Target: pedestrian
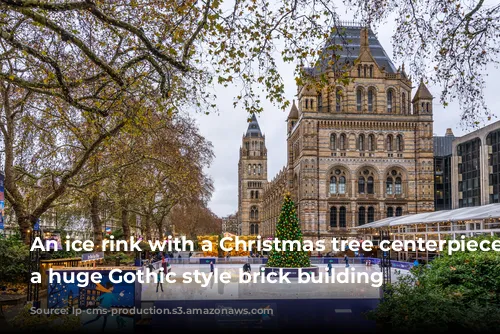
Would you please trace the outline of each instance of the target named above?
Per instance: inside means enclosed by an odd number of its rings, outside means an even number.
[[[162,267],[164,271],[165,273],[167,269],[167,261],[165,257],[166,256],[162,256]]]
[[[347,268],[348,266],[349,268],[349,260],[347,254],[344,256],[344,260]]]
[[[157,282],[156,291],[158,294],[158,290],[160,286],[162,292],[163,292],[162,279],[162,272],[163,271],[159,270],[157,276]]]
[[[417,260],[416,258],[413,264],[414,264],[414,267],[417,267],[419,264],[418,258]]]
[[[94,319],[88,321],[83,324],[83,327],[98,320],[103,316],[102,331],[105,331],[108,316],[111,314],[111,310],[112,306],[117,304],[119,302],[120,298],[124,297],[124,291],[122,291],[118,294],[114,293],[114,284],[110,282],[107,282],[105,287],[100,286],[100,291],[104,293],[97,297],[96,301],[98,304],[98,308],[101,310]]]
[[[332,264],[330,260],[327,265],[328,269],[328,275],[331,276],[332,272]]]
[[[214,264],[212,260],[210,263],[210,272],[213,273],[214,271]]]

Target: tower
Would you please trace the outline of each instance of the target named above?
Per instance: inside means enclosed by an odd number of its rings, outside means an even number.
[[[416,128],[415,154],[416,166],[415,170],[416,176],[416,187],[415,200],[417,204],[416,209],[416,213],[424,212],[434,209],[434,170],[433,166],[434,158],[433,143],[434,145],[433,132],[433,113],[432,102],[433,98],[422,78],[412,101],[413,107],[413,112],[416,116],[418,120]]]
[[[240,149],[240,155],[238,167],[238,190],[239,200],[238,207],[240,221],[243,235],[257,235],[261,229],[260,224],[262,216],[262,198],[264,188],[267,182],[267,150],[265,144],[265,137],[262,133],[255,114],[254,113],[249,123],[248,128],[242,139],[242,146]]]

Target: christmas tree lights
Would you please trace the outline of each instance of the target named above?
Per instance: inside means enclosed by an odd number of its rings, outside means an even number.
[[[289,193],[285,193],[284,199],[278,223],[276,227],[275,238],[282,240],[299,240],[302,249],[303,243],[303,237],[297,215],[294,202],[291,198]],[[304,267],[310,267],[310,261],[307,252],[302,250],[289,250],[281,251],[271,250],[268,258],[267,267],[299,268]]]

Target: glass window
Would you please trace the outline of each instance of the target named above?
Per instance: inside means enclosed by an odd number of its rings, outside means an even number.
[[[373,134],[370,134],[368,137],[368,150],[371,151],[375,151],[375,138]]]
[[[337,208],[333,206],[330,209],[330,227],[337,227]]]
[[[358,213],[358,225],[363,225],[365,224],[365,220],[366,216],[365,207],[360,207]]]
[[[336,194],[337,192],[337,180],[335,176],[332,176],[330,179],[330,194]]]
[[[344,176],[341,176],[339,179],[339,194],[345,194],[346,188],[346,180]]]
[[[339,225],[342,229],[342,227],[346,227],[346,208],[343,206],[341,206],[339,212]]]
[[[369,208],[368,206],[367,215],[367,223],[370,223],[374,221],[374,208],[370,206]]]
[[[362,93],[361,89],[357,89],[356,95],[357,105],[357,111],[360,112],[362,111]]]
[[[340,141],[339,146],[340,150],[345,150],[346,148],[346,138],[345,134],[341,134],[340,139]]]
[[[393,209],[392,207],[388,207],[387,210],[387,217],[393,217],[394,215]]]
[[[396,138],[396,150],[400,152],[403,151],[403,139],[401,135],[397,135]]]
[[[340,90],[336,90],[336,111],[339,112],[341,111],[341,106],[342,100],[340,92]]]
[[[336,136],[335,134],[331,134],[330,139],[330,147],[332,150],[336,150]]]
[[[393,139],[392,135],[388,135],[386,141],[387,151],[392,151],[393,149]]]
[[[364,194],[365,192],[365,178],[361,176],[360,176],[358,180],[358,193],[360,194]]]
[[[393,93],[392,89],[391,89],[387,91],[387,111],[388,113],[392,113],[393,109]]]
[[[388,195],[392,195],[393,193],[393,181],[392,177],[388,177],[386,181],[386,194]]]
[[[396,210],[396,216],[402,216],[402,209],[401,207],[397,207]]]
[[[372,176],[369,176],[367,182],[367,193],[370,194],[374,194],[374,180]]]
[[[398,195],[402,194],[402,181],[400,177],[397,177],[395,180],[395,194]]]
[[[368,104],[368,110],[369,112],[373,112],[373,104],[374,94],[373,89],[369,89],[368,92],[368,96],[367,100]]]
[[[364,142],[365,138],[363,134],[361,134],[360,136],[359,134],[358,141],[358,148],[360,151],[364,151],[365,147],[365,146]]]

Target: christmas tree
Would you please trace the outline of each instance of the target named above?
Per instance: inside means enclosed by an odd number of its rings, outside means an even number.
[[[276,227],[275,238],[281,241],[286,240],[299,240],[302,249],[303,245],[303,238],[294,203],[290,197],[289,193],[285,194],[285,195],[278,223]],[[270,252],[267,264],[268,267],[284,267],[289,268],[310,267],[310,261],[306,251],[293,249],[293,250],[276,251],[274,249]]]

